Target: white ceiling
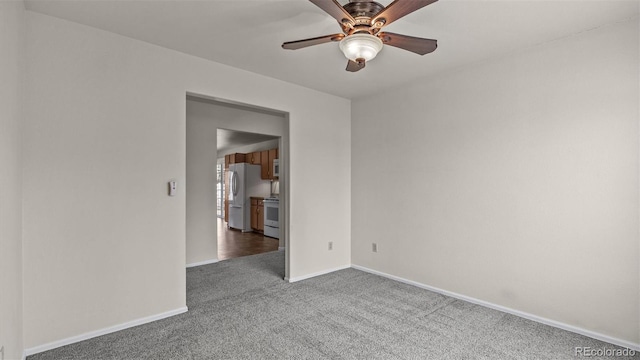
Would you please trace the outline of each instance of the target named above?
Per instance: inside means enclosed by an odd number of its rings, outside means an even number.
[[[638,17],[640,0],[441,0],[401,19],[384,28],[389,31],[414,36],[437,39],[439,46],[434,53],[422,56],[388,46],[362,70],[356,73],[345,72],[346,60],[335,42],[293,51],[280,48],[283,42],[341,32],[337,22],[309,1],[301,0],[92,0],[25,0],[27,9],[102,29],[253,72],[348,98],[355,98],[376,92],[382,87],[396,87],[418,78],[430,76],[459,66],[510,53],[609,24]],[[379,0],[385,7],[391,0]],[[339,0],[343,5],[348,0]]]
[[[217,129],[217,150],[219,154],[225,154],[233,149],[241,146],[250,145],[277,139],[279,137],[262,134],[222,129]]]

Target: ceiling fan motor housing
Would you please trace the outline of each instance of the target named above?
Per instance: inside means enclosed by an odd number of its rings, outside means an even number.
[[[386,8],[382,5],[373,1],[353,0],[343,6],[346,11],[355,19],[355,24],[353,24],[354,30],[350,33],[366,32],[371,33],[369,27],[374,26],[371,22],[372,18]],[[381,27],[384,23],[382,22],[379,27]]]

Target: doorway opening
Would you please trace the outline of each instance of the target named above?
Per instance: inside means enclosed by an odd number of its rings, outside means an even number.
[[[186,237],[186,263],[188,267],[202,265],[228,259],[234,257],[279,250],[285,250],[285,276],[288,272],[287,214],[289,139],[289,127],[288,114],[280,111],[188,94],[186,100],[186,146],[187,150],[186,205],[187,222]],[[238,174],[251,171],[260,184],[245,191],[242,202],[229,202],[233,192],[230,167]],[[279,223],[274,236],[272,227],[265,237],[264,201],[275,197],[279,202]],[[250,179],[245,175],[236,179],[236,187],[241,179]],[[279,170],[276,178],[273,174],[274,168]]]

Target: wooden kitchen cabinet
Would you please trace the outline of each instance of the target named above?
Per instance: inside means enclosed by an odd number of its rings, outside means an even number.
[[[279,178],[273,176],[273,163],[275,159],[278,159],[278,148],[254,152],[245,154],[241,153],[236,153],[225,155],[225,169],[228,169],[230,164],[241,163],[248,163],[261,166],[261,178],[264,180],[273,180]]]
[[[246,159],[246,155],[248,154],[238,153],[235,153],[231,154],[225,155],[225,168],[229,168],[228,167],[229,164],[242,163],[247,162]]]
[[[257,165],[261,165],[261,152],[259,151],[257,151],[252,153],[246,154],[246,162],[252,164]]]
[[[251,197],[251,214],[250,218],[251,228],[256,231],[263,232],[264,230],[264,207],[263,198],[259,197]]]
[[[272,173],[273,171],[273,161],[278,158],[278,150],[276,147],[275,149],[265,150],[261,152],[261,178],[265,180],[269,180],[278,179],[278,177],[274,177]]]

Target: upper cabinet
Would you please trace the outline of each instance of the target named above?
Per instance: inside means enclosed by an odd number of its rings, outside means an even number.
[[[273,149],[244,154],[240,153],[236,153],[225,155],[225,169],[229,169],[229,164],[242,163],[244,162],[261,166],[261,178],[264,180],[271,180],[278,179],[278,177],[273,175],[273,166],[274,160],[279,158],[279,153],[277,148]]]
[[[278,148],[275,149],[265,150],[261,152],[261,178],[266,180],[279,179],[273,176],[273,165],[274,159],[278,159]]]
[[[246,155],[246,162],[251,164],[260,165],[261,165],[261,152],[259,151],[247,154]]]
[[[247,162],[246,158],[248,154],[238,153],[235,153],[231,154],[225,155],[225,168],[228,169],[228,165],[231,164],[239,163],[243,163]]]

